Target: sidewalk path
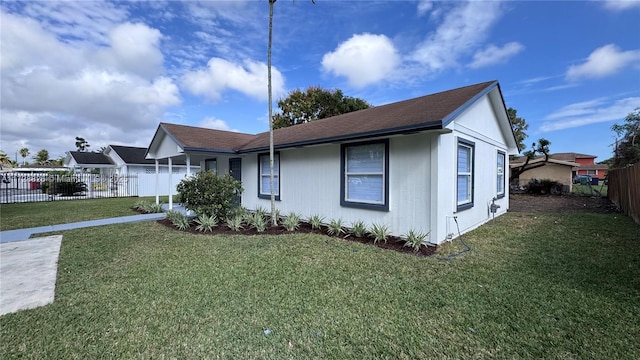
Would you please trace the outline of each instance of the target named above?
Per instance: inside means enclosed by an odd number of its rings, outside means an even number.
[[[81,228],[122,223],[138,222],[143,221],[152,221],[164,219],[165,215],[164,213],[154,213],[150,214],[144,214],[120,217],[94,220],[72,223],[46,226],[23,229],[0,231],[0,243],[4,243],[29,239],[31,235],[41,233],[59,231],[63,231]]]
[[[165,213],[154,213],[79,222],[73,223],[5,231],[0,232],[0,315],[51,304],[54,300],[58,258],[63,235],[56,235],[29,239],[34,234],[67,230],[113,224],[159,220],[165,218]]]

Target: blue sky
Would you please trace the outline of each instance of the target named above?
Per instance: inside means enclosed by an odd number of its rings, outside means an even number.
[[[499,80],[507,107],[514,107],[529,125],[527,145],[541,137],[551,140],[551,152],[579,152],[598,156],[597,162],[611,157],[615,135],[609,128],[640,105],[640,1],[443,1],[330,1],[280,0],[275,4],[273,60],[274,101],[295,89],[318,85],[329,89],[340,88],[344,93],[378,105],[490,80]],[[0,11],[1,40],[0,55],[0,148],[13,159],[18,148],[29,147],[32,155],[44,147],[54,159],[75,148],[75,136],[87,138],[93,150],[109,144],[148,146],[159,121],[253,133],[267,131],[267,56],[268,0],[254,1],[146,1],[124,2],[79,1],[2,1]]]

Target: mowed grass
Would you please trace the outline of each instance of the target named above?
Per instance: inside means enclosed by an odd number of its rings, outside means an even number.
[[[0,317],[0,358],[167,358],[292,359],[568,358],[635,359],[640,349],[640,227],[624,216],[613,214],[543,214],[509,213],[463,236],[473,250],[450,261],[406,255],[319,235],[247,236],[202,236],[179,233],[153,222],[99,227],[65,232],[59,262],[55,302],[48,306]],[[456,241],[440,249],[440,257],[458,250],[462,246]]]
[[[572,189],[573,194],[583,195],[598,196],[606,197],[608,190],[608,185],[604,185],[604,181],[601,181],[599,185],[591,185],[573,184]]]
[[[135,203],[141,200],[155,201],[155,198],[147,198],[130,197],[126,198],[91,199],[83,200],[70,200],[32,203],[0,204],[0,231],[61,224],[122,216],[135,215],[132,209]],[[162,197],[161,202],[168,202],[168,197]]]

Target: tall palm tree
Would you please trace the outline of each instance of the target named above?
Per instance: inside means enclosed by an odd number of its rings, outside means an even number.
[[[26,163],[26,158],[30,153],[29,149],[25,147],[23,149],[22,147],[19,151],[20,154],[23,159],[23,165],[27,164]]]
[[[270,194],[272,226],[277,226],[277,219],[275,215],[276,211],[275,207],[274,170],[274,146],[273,129],[272,106],[272,91],[271,68],[272,40],[273,14],[274,6],[277,0],[269,0],[269,22],[268,45],[268,72],[267,70],[268,78],[268,104],[269,136],[270,143],[269,146],[270,168]],[[315,0],[310,1],[315,5]]]

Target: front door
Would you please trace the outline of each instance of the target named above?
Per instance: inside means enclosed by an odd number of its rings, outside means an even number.
[[[242,181],[241,176],[241,158],[230,158],[229,161],[229,170],[232,177],[237,180],[241,182]],[[241,205],[241,194],[238,194],[235,200],[236,204]]]

